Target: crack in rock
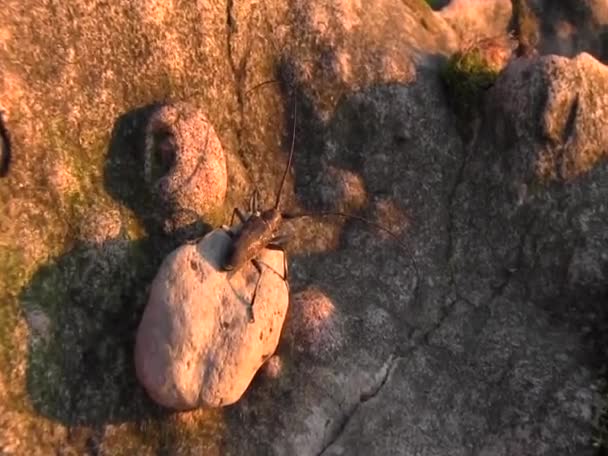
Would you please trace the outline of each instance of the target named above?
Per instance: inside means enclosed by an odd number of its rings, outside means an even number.
[[[243,139],[243,126],[245,121],[244,108],[244,86],[248,60],[251,52],[252,40],[248,40],[242,56],[237,58],[237,53],[236,44],[232,42],[236,39],[238,31],[238,26],[234,11],[234,0],[227,0],[226,5],[226,44],[228,61],[233,74],[235,93],[238,109],[238,121],[233,122],[237,138],[238,149],[241,150]]]
[[[376,397],[382,390],[396,366],[398,360],[406,359],[402,356],[396,356],[392,354],[376,375],[376,382],[366,391],[361,392],[359,401],[352,405],[337,422],[330,432],[329,438],[323,438],[324,444],[318,455],[322,456],[343,434],[352,418],[359,410],[361,405]],[[458,189],[464,182],[464,170],[468,161],[477,142],[480,125],[480,122],[476,122],[473,137],[467,146],[467,150],[463,157],[462,163],[457,174],[456,181],[448,197],[448,210],[449,214],[448,227],[448,245],[445,259],[449,262],[452,255],[453,219],[452,207],[454,198]],[[451,313],[453,307],[457,301],[457,298],[445,309],[437,324],[422,334],[416,345],[428,343],[428,337],[442,326]],[[459,299],[466,301],[463,297],[459,296],[454,275],[450,266],[450,278],[451,284]],[[420,282],[419,270],[414,262],[414,268],[418,276],[418,281],[414,295],[416,296]],[[330,427],[331,421],[327,421],[326,428]],[[415,347],[407,351],[411,354]]]
[[[455,181],[447,197],[447,205],[448,217],[446,230],[448,235],[447,239],[446,252],[445,256],[449,266],[453,253],[453,241],[454,235],[453,231],[454,227],[454,212],[453,210],[454,200],[459,189],[465,181],[465,170],[473,153],[476,146],[481,125],[480,118],[475,118],[472,137],[469,143],[465,146],[465,150],[459,167],[457,171]]]
[[[340,437],[344,432],[348,424],[359,409],[361,405],[376,397],[381,391],[388,381],[392,373],[396,367],[397,362],[404,358],[391,354],[385,363],[384,363],[376,374],[372,385],[368,388],[360,393],[359,401],[352,405],[340,419],[338,419],[333,431],[330,434],[328,440],[324,437],[323,442],[328,441],[323,446],[317,456],[322,456]],[[328,421],[326,428],[331,424]]]

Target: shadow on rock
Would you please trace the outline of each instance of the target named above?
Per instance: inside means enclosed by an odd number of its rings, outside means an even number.
[[[513,25],[521,45],[529,51],[534,47],[543,55],[555,54],[560,56],[573,57],[582,52],[588,52],[604,63],[608,60],[608,9],[603,1],[584,1],[566,0],[562,2],[554,2],[550,0],[531,1],[527,0],[518,0],[513,2],[514,6]]]
[[[164,256],[174,247],[174,241],[162,236],[154,218],[153,202],[146,191],[142,177],[143,127],[156,106],[149,106],[125,114],[116,121],[110,142],[104,174],[106,189],[110,195],[133,211],[145,227],[148,237],[138,240],[130,240],[123,222],[120,236],[97,244],[81,244],[38,270],[22,294],[21,303],[31,327],[27,378],[29,395],[36,410],[43,415],[70,426],[78,425],[93,426],[148,418],[166,414],[149,400],[137,382],[133,362],[133,349],[136,330],[147,299],[147,288]]]
[[[315,286],[340,320],[340,348],[323,360],[318,351],[294,357],[284,336],[278,348],[281,371],[272,379],[260,374],[240,403],[227,409],[226,416],[234,434],[246,432],[246,438],[232,440],[235,455],[255,448],[262,454],[340,454],[347,452],[373,453],[388,442],[402,447],[404,453],[423,448],[438,454],[456,454],[476,445],[480,453],[507,454],[491,447],[496,440],[516,454],[539,454],[542,447],[555,454],[578,453],[589,448],[596,387],[604,374],[605,348],[605,279],[606,267],[605,204],[605,160],[579,178],[555,186],[531,185],[523,204],[514,198],[523,153],[535,154],[540,149],[536,134],[540,117],[530,101],[511,89],[494,103],[527,102],[511,112],[518,122],[487,116],[479,140],[463,146],[455,130],[437,79],[431,75],[411,84],[383,84],[345,95],[326,122],[305,95],[315,88],[296,89],[300,109],[294,161],[296,194],[305,209],[354,210],[347,176],[358,176],[364,183],[362,213],[399,232],[418,260],[419,277],[394,243],[356,223],[344,230],[322,225],[316,218],[293,222],[294,237],[289,264],[292,293]],[[570,150],[589,150],[590,132],[599,130],[593,104],[579,119],[580,148],[570,143]],[[523,129],[510,137],[511,145],[500,143],[500,119]],[[432,416],[432,434],[419,430],[419,416]],[[445,431],[456,421],[464,425],[446,438]],[[534,87],[535,98],[544,88],[521,83],[517,87]],[[390,376],[391,354],[400,358]],[[340,178],[325,178],[336,169]],[[338,443],[325,453],[335,439]]]
[[[448,277],[442,263],[447,238],[443,205],[455,178],[462,146],[444,99],[441,82],[436,72],[420,70],[420,84],[394,83],[378,84],[342,96],[326,121],[310,95],[315,89],[289,80],[293,70],[286,62],[281,70],[286,116],[293,114],[293,98],[298,104],[294,159],[294,185],[298,206],[307,212],[338,211],[363,216],[398,234],[403,246],[383,232],[358,221],[335,217],[309,217],[287,222],[284,228],[293,232],[289,247],[289,277],[292,293],[285,331],[294,333],[294,337],[283,335],[278,349],[277,376],[263,368],[241,401],[226,410],[226,419],[235,433],[246,433],[246,437],[229,442],[234,454],[254,451],[264,454],[318,454],[344,423],[344,417],[382,384],[393,354],[405,347],[413,331],[421,331],[435,324],[446,301]],[[311,286],[319,292],[310,294],[294,314],[301,290],[309,290]],[[309,337],[312,349],[293,348]],[[286,134],[291,135],[292,117],[284,120]],[[421,187],[435,191],[420,192]]]

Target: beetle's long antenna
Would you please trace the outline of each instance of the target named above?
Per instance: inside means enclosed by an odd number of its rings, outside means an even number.
[[[399,243],[403,245],[402,241],[401,241],[397,235],[387,228],[383,226],[378,223],[374,222],[363,217],[351,214],[347,214],[342,212],[333,212],[326,211],[322,212],[298,213],[292,214],[286,213],[281,215],[285,219],[290,219],[306,217],[331,216],[337,216],[339,217],[356,219],[381,230],[388,234]]]
[[[284,172],[279,189],[277,195],[275,204],[274,209],[278,209],[279,207],[282,191],[286,178],[288,172],[291,166],[295,145],[296,122],[297,120],[297,101],[294,97],[293,129],[292,134],[292,142],[289,156],[287,164],[285,168]]]
[[[246,91],[244,95],[246,96],[250,93],[254,91],[263,86],[270,84],[278,84],[280,81],[272,79],[273,80],[267,80],[257,84],[252,87]]]
[[[361,221],[386,233],[394,239],[404,250],[412,255],[412,262],[417,273],[418,273],[418,269],[417,264],[410,248],[404,244],[398,236],[390,230],[380,224],[367,219],[361,216],[339,212],[322,211],[324,212],[307,212],[291,214],[287,213],[282,214],[283,219],[291,219],[305,217],[328,216],[335,216],[353,219]]]

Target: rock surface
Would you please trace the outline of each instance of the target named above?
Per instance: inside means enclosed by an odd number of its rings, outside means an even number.
[[[503,281],[510,277],[509,269],[521,274],[526,270],[525,288],[530,298],[540,302],[559,298],[568,301],[568,296],[575,300],[567,305],[577,307],[586,301],[577,294],[601,295],[605,289],[605,236],[592,227],[601,226],[606,219],[606,207],[603,202],[606,176],[605,161],[608,132],[603,120],[608,114],[608,97],[602,95],[608,83],[608,69],[588,54],[583,53],[573,59],[551,56],[531,60],[523,58],[512,63],[488,94],[482,137],[474,153],[476,158],[468,163],[469,175],[465,177],[467,193],[459,194],[479,217],[476,226],[495,247],[488,264],[496,264],[494,273],[500,275],[502,267]],[[475,268],[469,261],[477,262],[480,258],[462,253],[462,258],[468,270]],[[474,188],[492,188],[482,196]],[[463,220],[462,232],[471,230],[471,226]],[[598,310],[591,306],[587,311],[592,313]],[[487,206],[495,209],[488,216]],[[550,305],[557,309],[558,300]]]
[[[0,190],[0,302],[0,452],[9,454],[276,455],[350,454],[591,455],[606,373],[606,193],[604,67],[583,54],[577,58],[534,57],[512,61],[485,98],[485,106],[470,138],[462,136],[439,72],[443,60],[465,45],[465,35],[422,0],[212,2],[185,2],[81,0],[47,3],[36,0],[6,0],[0,10],[0,99],[6,111],[14,160]],[[161,234],[154,217],[158,209],[143,178],[146,131],[156,100],[185,100],[203,108],[225,151],[228,176],[226,202],[203,222],[214,227],[227,223],[234,205],[243,207],[253,187],[260,189],[262,207],[273,204],[291,143],[293,100],[298,102],[294,163],[281,202],[286,211],[345,208],[391,227],[405,246],[358,221],[312,217],[286,223],[292,304],[276,352],[233,406],[169,414],[155,404],[138,384],[133,359],[136,332],[148,299],[148,288],[162,260],[178,243]],[[601,59],[602,30],[599,13],[591,24],[564,9],[575,2],[528,1],[538,18],[540,54],[554,10],[538,8],[548,4],[577,28],[573,57],[582,48]],[[98,219],[89,212],[118,214],[114,228],[83,234],[81,221]],[[248,90],[270,78],[283,82]],[[78,239],[98,240],[76,250]]]
[[[471,42],[485,38],[493,38],[504,35],[508,32],[512,15],[512,2],[509,0],[498,0],[490,2],[482,2],[475,0],[452,0],[438,12],[459,34],[463,40]]]
[[[345,342],[345,336],[344,332],[345,318],[339,314],[330,299],[319,290],[315,289],[307,289],[293,296],[290,306],[291,310],[283,332],[283,339],[285,343],[290,345],[292,349],[298,352],[305,353],[315,358],[323,359],[337,355]]]
[[[333,166],[344,166],[363,177],[371,208],[389,194],[407,221],[403,236],[413,247],[420,274],[401,260],[402,252],[386,239],[381,240],[353,227],[345,233],[341,250],[294,258],[291,267],[292,281],[303,285],[312,282],[345,314],[346,347],[330,363],[306,353],[296,357],[296,373],[286,374],[277,387],[244,397],[243,410],[257,410],[238,417],[236,426],[249,429],[247,442],[255,438],[260,453],[292,454],[590,454],[594,411],[603,379],[596,369],[598,352],[588,333],[605,331],[601,279],[584,295],[564,293],[561,268],[572,245],[591,243],[599,253],[608,248],[600,230],[578,237],[552,217],[545,230],[547,210],[528,201],[522,208],[517,198],[525,163],[519,154],[548,155],[552,149],[564,158],[585,150],[594,170],[586,190],[577,181],[535,187],[556,209],[594,207],[585,216],[602,224],[606,185],[599,185],[605,164],[590,159],[607,148],[599,122],[605,118],[603,97],[590,97],[588,87],[604,85],[603,65],[584,57],[555,66],[548,59],[513,61],[488,97],[482,124],[471,143],[463,143],[453,125],[432,72],[419,68],[415,84],[377,85],[342,98],[326,121],[323,115],[306,126],[322,139],[315,147],[318,160],[299,163],[299,173],[314,176]],[[272,412],[259,402],[267,393],[278,399],[289,393],[289,402],[308,413],[286,410],[277,418],[271,450],[258,435],[265,435],[266,425],[257,425],[253,416]],[[581,143],[545,139],[542,126],[569,119],[554,109],[565,109],[577,95],[588,114],[578,113],[568,131],[588,131],[575,136]],[[313,101],[320,88],[314,72],[296,72],[299,84],[308,89]],[[589,272],[606,270],[603,259]],[[332,43],[329,33],[316,38]],[[592,259],[589,250],[579,256]],[[237,443],[235,453],[246,449]],[[576,90],[568,81],[578,81]]]
[[[288,307],[288,287],[279,274],[283,274],[283,252],[266,250],[258,257],[264,270],[253,308],[255,322],[249,323],[249,304],[259,275],[251,262],[233,274],[222,272],[218,266],[227,253],[231,238],[222,230],[216,230],[205,236],[199,243],[182,246],[170,254],[163,263],[151,286],[150,297],[138,329],[135,348],[135,362],[138,378],[151,397],[163,406],[179,410],[186,410],[201,406],[217,407],[231,405],[241,398],[257,371],[275,352]]]

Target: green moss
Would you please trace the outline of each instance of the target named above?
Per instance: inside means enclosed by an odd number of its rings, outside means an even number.
[[[200,410],[186,414],[182,417],[174,416],[164,422],[160,429],[161,441],[161,447],[166,454],[193,454],[218,455],[225,454],[221,451],[222,441],[222,437],[226,431],[223,410],[219,409],[212,409],[204,410]]]
[[[454,54],[445,65],[441,72],[441,76],[446,86],[451,103],[457,115],[463,120],[467,121],[478,112],[485,92],[497,79],[498,71],[490,66],[481,49],[475,46],[465,51]]]
[[[162,423],[157,420],[150,419],[134,424],[130,423],[119,427],[113,426],[109,426],[106,430],[101,446],[104,454],[109,454],[118,456],[145,455],[155,456],[161,454],[163,429]]]
[[[45,163],[48,172],[54,167],[59,167],[66,176],[65,189],[57,195],[52,206],[46,209],[55,213],[54,222],[51,230],[60,233],[62,237],[53,239],[53,244],[61,247],[62,251],[72,247],[74,239],[78,237],[79,226],[86,221],[85,216],[93,207],[106,207],[118,206],[111,199],[104,188],[102,172],[108,135],[99,138],[87,148],[81,146],[77,133],[72,130],[65,119],[59,118],[50,119],[48,126],[45,130],[45,143],[49,150],[56,151],[51,159]]]

